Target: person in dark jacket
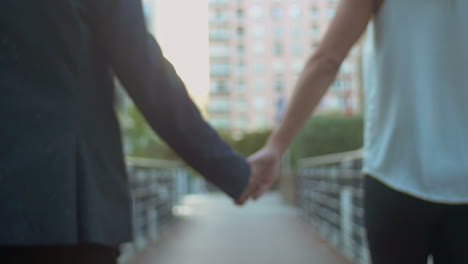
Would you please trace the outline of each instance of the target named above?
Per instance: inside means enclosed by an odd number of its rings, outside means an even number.
[[[190,165],[240,204],[246,200],[240,198],[249,183],[250,168],[242,156],[231,149],[203,119],[171,64],[165,59],[156,41],[147,32],[140,0],[3,0],[0,6],[0,263],[18,263],[19,259],[34,260],[38,263],[116,263],[119,244],[132,240],[131,223],[131,202],[121,142],[121,136],[113,105],[114,89],[113,79],[115,74],[153,129]]]

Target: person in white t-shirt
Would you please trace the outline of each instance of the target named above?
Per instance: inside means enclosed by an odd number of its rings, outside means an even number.
[[[468,0],[341,0],[337,13],[320,45],[305,66],[281,124],[273,133],[264,147],[250,158],[253,174],[250,191],[245,193],[241,201],[251,196],[256,199],[269,189],[279,174],[281,156],[330,86],[349,51],[370,24],[365,48],[364,71],[364,81],[366,100],[364,161],[365,187],[365,218],[372,263],[411,264],[426,263],[429,255],[433,255],[435,263],[449,264],[468,263],[468,43]]]

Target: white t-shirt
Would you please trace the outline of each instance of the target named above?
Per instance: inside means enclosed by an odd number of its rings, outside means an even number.
[[[392,188],[425,200],[451,204],[468,203],[468,0],[385,0],[375,20],[370,26],[364,52],[364,82],[366,98],[366,117],[364,159],[364,173],[371,175]]]

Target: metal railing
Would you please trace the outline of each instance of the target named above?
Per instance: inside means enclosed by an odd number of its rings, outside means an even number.
[[[360,150],[351,152],[315,157],[302,160],[299,163],[298,175],[297,198],[299,206],[304,216],[308,221],[323,237],[340,250],[348,257],[356,263],[363,264],[369,263],[369,255],[365,237],[363,199],[363,177],[361,172],[362,162],[362,152]]]
[[[184,167],[183,163],[174,161],[166,161],[138,158],[127,158],[127,166],[129,178],[134,204],[134,214],[133,219],[134,239],[135,240],[122,246],[120,262],[124,263],[141,250],[145,248],[157,239],[161,233],[174,219],[173,209],[184,195],[194,192],[191,183],[192,178],[188,170]]]

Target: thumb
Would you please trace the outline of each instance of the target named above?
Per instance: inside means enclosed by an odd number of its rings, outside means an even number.
[[[240,197],[235,203],[240,206],[244,204],[252,194],[254,192],[258,185],[259,178],[257,177],[256,176],[256,170],[254,166],[251,167],[251,172],[248,185]]]
[[[272,187],[273,183],[274,182],[269,182],[261,185],[257,188],[256,189],[253,195],[253,199],[256,200],[260,198],[262,196]]]

